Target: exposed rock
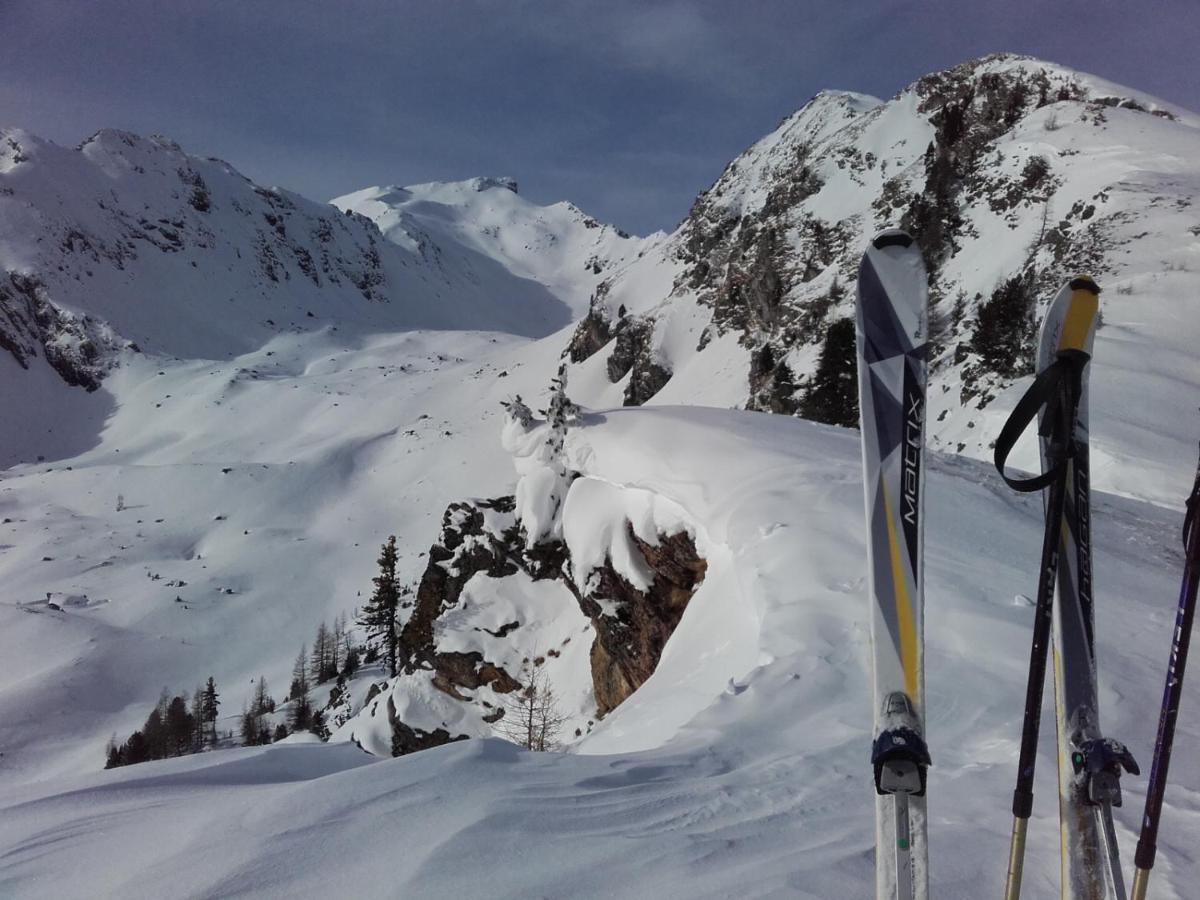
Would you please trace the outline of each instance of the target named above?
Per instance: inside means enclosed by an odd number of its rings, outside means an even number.
[[[653,546],[638,538],[629,525],[628,534],[655,575],[647,592],[639,591],[615,570],[610,561],[589,575],[587,592],[579,597],[581,607],[595,625],[596,638],[591,651],[592,674],[598,714],[605,715],[626,699],[654,673],[664,647],[705,575],[707,563],[697,552],[694,542],[686,532],[659,537],[659,543]],[[605,614],[605,608],[615,609],[615,614]]]
[[[67,383],[93,392],[115,364],[117,352],[123,349],[137,350],[132,343],[122,340],[106,325],[87,316],[78,316],[61,309],[51,302],[43,284],[36,278],[9,273],[9,285],[0,284],[0,348],[8,351],[23,368],[27,368],[40,349],[46,360]]]
[[[582,362],[592,356],[608,343],[612,336],[612,328],[602,305],[598,305],[594,296],[588,313],[578,324],[568,345],[566,353],[572,363]]]
[[[656,394],[670,379],[671,373],[656,357],[653,347],[654,323],[650,318],[628,317],[619,322],[616,329],[616,339],[607,361],[607,373],[610,380],[614,383],[630,375],[624,394],[624,405],[629,406],[641,405]]]
[[[429,678],[431,685],[456,702],[478,704],[481,721],[495,723],[503,717],[503,706],[491,702],[522,687],[517,675],[478,652],[448,651],[437,646],[437,622],[460,605],[463,587],[476,573],[499,579],[521,573],[535,580],[556,579],[566,587],[592,623],[595,634],[590,656],[598,716],[609,712],[636,690],[654,671],[666,643],[705,574],[706,566],[686,532],[660,536],[654,545],[628,532],[654,578],[650,588],[643,593],[630,584],[608,562],[587,579],[588,591],[581,593],[566,574],[570,568],[566,546],[560,541],[546,541],[527,548],[523,529],[512,517],[513,497],[454,503],[445,512],[440,540],[432,547],[413,610],[401,633],[401,678]],[[389,697],[394,753],[407,753],[460,739],[444,728],[424,731],[400,720]],[[488,633],[501,639],[521,627],[517,621]],[[546,655],[558,656],[558,648],[549,648]]]
[[[779,414],[793,415],[799,406],[795,396],[796,388],[793,372],[785,360],[777,358],[775,350],[767,343],[752,353],[749,377],[750,394],[746,409]]]
[[[467,735],[460,734],[452,736],[445,728],[438,728],[428,732],[409,726],[397,717],[394,702],[389,695],[387,703],[388,719],[392,729],[391,751],[393,756],[399,756],[443,745],[449,743],[468,739]]]

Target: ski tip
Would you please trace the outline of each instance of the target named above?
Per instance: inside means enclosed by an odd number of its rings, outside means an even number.
[[[875,249],[880,250],[892,246],[899,246],[903,248],[907,248],[913,244],[913,238],[905,231],[898,229],[889,229],[878,233],[872,241],[872,245]]]
[[[1071,279],[1068,286],[1072,290],[1086,290],[1096,295],[1100,294],[1101,290],[1094,280],[1090,276],[1082,275]]]

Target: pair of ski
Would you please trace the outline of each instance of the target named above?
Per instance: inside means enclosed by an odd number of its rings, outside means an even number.
[[[1074,900],[1126,899],[1112,809],[1121,805],[1121,773],[1141,774],[1132,754],[1121,742],[1103,736],[1099,729],[1091,561],[1087,364],[1091,358],[1100,290],[1092,279],[1078,276],[1067,283],[1051,302],[1041,327],[1035,380],[1015,407],[995,443],[995,466],[1006,483],[1018,491],[1048,491],[1045,497],[1045,524],[1017,784],[1013,799],[1014,820],[1005,898],[1012,900],[1020,897],[1027,823],[1032,810],[1034,769],[1046,665],[1047,637],[1053,636],[1058,757],[1062,896]],[[1157,849],[1157,834],[1200,578],[1200,469],[1187,504],[1184,532],[1185,568],[1139,842],[1136,851],[1132,900],[1144,900]],[[1015,480],[1004,471],[1008,455],[1036,415],[1039,425],[1042,475]]]
[[[1021,491],[1049,490],[1017,790],[1014,794],[1014,828],[1006,898],[1019,897],[1026,827],[1032,807],[1032,788],[1048,647],[1053,632],[1058,735],[1063,894],[1073,898],[1125,898],[1111,809],[1121,802],[1119,779],[1122,768],[1137,773],[1136,764],[1123,744],[1103,737],[1098,722],[1091,567],[1086,370],[1097,320],[1099,289],[1090,278],[1076,278],[1063,287],[1047,309],[1039,341],[1037,377],[997,440],[997,466],[1008,484]],[[930,756],[924,739],[922,463],[924,440],[927,339],[927,278],[919,249],[907,233],[890,229],[874,237],[859,270],[857,319],[859,391],[866,504],[874,663],[875,735],[872,757],[876,785],[877,897],[904,900],[928,898],[925,789]],[[1034,479],[1011,479],[1003,470],[1009,450],[1036,416],[1039,422],[1043,474]],[[1139,879],[1144,855],[1139,844]]]

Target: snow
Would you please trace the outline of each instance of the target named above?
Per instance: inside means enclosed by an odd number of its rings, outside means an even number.
[[[872,880],[873,809],[865,755],[871,722],[858,451],[856,434],[779,417],[705,409],[625,409],[587,415],[567,442],[571,463],[623,491],[654,493],[684,512],[710,549],[710,570],[652,678],[570,754],[532,754],[493,740],[470,741],[394,760],[374,760],[347,744],[283,746],[222,752],[6,788],[0,804],[0,851],[6,859],[3,889],[14,895],[161,894],[182,883],[200,896],[243,890],[262,895],[395,892],[408,896],[463,896],[485,889],[494,896],[839,896],[868,894]],[[1038,499],[1014,495],[978,462],[935,456],[930,465],[927,579],[931,842],[933,887],[942,896],[964,896],[1003,879],[1008,837],[1008,799],[1020,724],[1031,609],[1011,603],[1014,593],[1031,591],[1040,532]],[[1097,493],[1094,502],[1099,659],[1106,732],[1124,739],[1147,763],[1180,563],[1175,543],[1180,516],[1146,503]],[[1155,884],[1157,897],[1184,897],[1197,875],[1194,803],[1200,780],[1193,758],[1181,752],[1172,773]],[[1051,893],[1058,878],[1052,747],[1042,753],[1026,876],[1030,892]],[[467,610],[477,625],[503,620],[509,599],[481,578]],[[1119,835],[1129,858],[1145,780],[1126,778],[1126,805],[1117,812]],[[1200,724],[1184,710],[1177,747],[1200,738]],[[670,434],[672,458],[654,452]],[[50,850],[73,865],[46,865]]]

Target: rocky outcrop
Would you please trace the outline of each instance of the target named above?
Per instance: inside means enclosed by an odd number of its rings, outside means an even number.
[[[638,538],[631,527],[627,526],[628,537],[638,549],[654,577],[649,590],[639,590],[617,572],[610,561],[589,575],[587,592],[578,595],[581,607],[594,623],[596,635],[591,652],[592,676],[598,715],[605,715],[625,700],[653,674],[664,648],[706,572],[707,562],[698,555],[693,539],[685,532],[659,537],[658,544],[650,544]]]
[[[671,377],[671,371],[657,359],[653,346],[654,330],[654,321],[648,318],[626,317],[619,322],[615,330],[616,337],[607,362],[607,373],[610,381],[616,383],[628,375],[629,379],[624,392],[624,406],[640,406],[655,395]]]
[[[752,352],[749,379],[750,394],[745,409],[787,415],[795,414],[799,405],[796,395],[797,388],[792,370],[786,361],[777,358],[776,352],[769,343]]]
[[[591,357],[606,345],[612,337],[612,328],[602,304],[597,303],[597,297],[593,295],[588,312],[576,327],[566,351],[566,355],[572,363],[580,363]]]
[[[452,736],[445,728],[438,728],[428,731],[413,727],[401,721],[397,715],[393,698],[387,697],[387,710],[388,720],[392,730],[391,749],[392,756],[399,756],[467,739],[466,735]]]
[[[514,497],[452,503],[444,515],[440,540],[434,544],[411,611],[401,633],[401,672],[395,689],[402,690],[409,679],[428,679],[431,686],[453,702],[473,706],[480,722],[495,724],[505,715],[505,696],[521,688],[521,674],[476,651],[449,650],[439,644],[442,624],[461,611],[464,587],[476,574],[498,579],[521,577],[539,581],[553,579],[564,587],[563,602],[576,603],[592,624],[594,636],[589,658],[598,718],[618,706],[652,674],[664,648],[704,576],[707,567],[687,532],[659,536],[657,544],[638,538],[627,523],[628,534],[654,578],[648,589],[640,591],[616,570],[610,560],[587,576],[586,589],[580,590],[569,574],[572,566],[564,543],[553,539],[527,547],[524,531],[513,515]],[[389,695],[388,713],[394,754],[413,752],[468,737],[447,727],[422,728],[403,720]],[[487,631],[491,637],[504,640],[524,626],[520,619]],[[522,667],[541,665],[542,658],[521,660]],[[551,648],[544,655],[557,656],[561,648]]]
[[[122,349],[137,350],[136,346],[120,338],[104,323],[87,316],[77,316],[61,309],[50,301],[45,287],[38,278],[9,273],[7,285],[0,283],[0,348],[9,352],[23,368],[27,368],[40,353],[67,384],[94,391],[115,364],[117,353]]]

